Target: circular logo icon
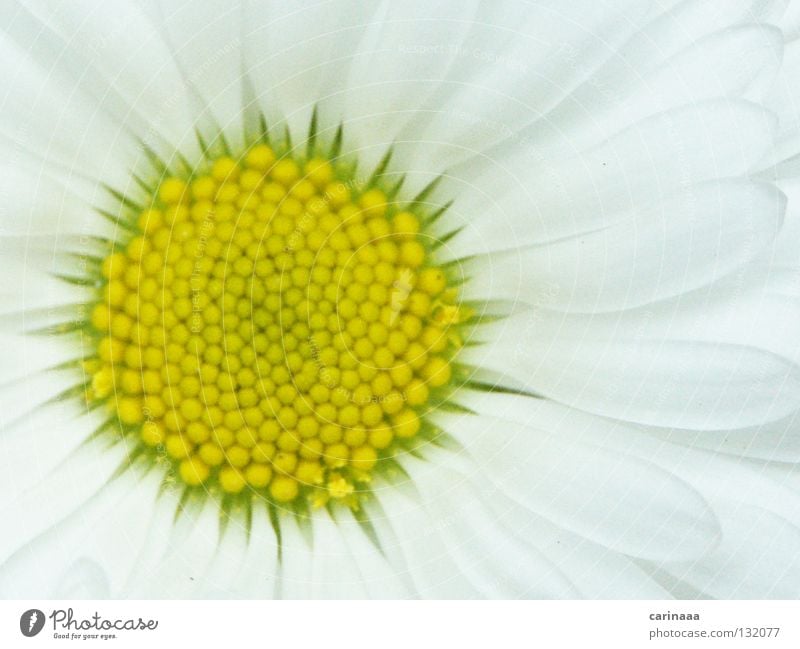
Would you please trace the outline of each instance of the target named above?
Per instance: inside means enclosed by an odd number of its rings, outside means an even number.
[[[32,637],[38,634],[44,626],[45,620],[45,615],[41,610],[35,609],[31,609],[24,612],[20,618],[20,629],[23,635],[27,637]]]

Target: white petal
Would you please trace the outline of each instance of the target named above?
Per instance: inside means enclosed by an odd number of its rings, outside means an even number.
[[[667,428],[649,430],[650,434],[671,443],[692,446],[715,452],[769,461],[795,463],[800,462],[800,435],[798,429],[800,422],[800,412],[796,411],[779,420],[755,426],[714,431],[702,431]]]
[[[597,414],[650,425],[698,429],[721,429],[745,427],[780,419],[797,408],[800,394],[800,370],[785,336],[779,336],[774,346],[762,346],[763,334],[727,324],[719,336],[674,322],[681,312],[680,303],[670,306],[670,317],[660,317],[648,309],[618,314],[587,316],[562,316],[539,310],[520,313],[486,326],[479,334],[486,342],[464,350],[459,358],[478,368],[489,371],[518,387]],[[703,321],[703,311],[689,310],[689,322]],[[730,324],[732,305],[724,305]]]
[[[113,239],[122,234],[116,225],[105,219],[96,211],[95,207],[105,207],[110,196],[97,183],[49,171],[45,168],[22,165],[17,168],[6,169],[0,179],[0,189],[8,198],[0,208],[0,232],[6,237],[19,237],[16,243],[21,249],[35,245],[35,237],[49,235],[55,238],[50,252],[55,256],[58,243],[63,244],[69,234],[81,234]],[[29,237],[29,242],[24,241],[22,237]]]
[[[235,148],[243,144],[243,90],[242,86],[244,25],[242,8],[239,2],[208,1],[173,4],[150,0],[142,6],[158,35],[168,47],[172,59],[193,102],[190,108],[196,117],[191,126],[197,125],[222,128],[230,142]]]
[[[495,485],[532,510],[565,528],[609,548],[639,557],[656,558],[694,557],[708,550],[717,540],[718,528],[712,513],[697,493],[681,480],[650,463],[621,453],[611,453],[599,447],[576,440],[565,440],[557,428],[541,428],[534,420],[523,426],[509,419],[477,415],[447,416],[442,422],[450,431],[458,431],[457,438]]]
[[[466,576],[479,590],[482,597],[497,598],[553,598],[574,597],[577,592],[564,574],[551,563],[547,557],[524,539],[537,535],[538,522],[531,517],[512,518],[500,507],[490,507],[492,496],[487,497],[485,485],[473,486],[465,476],[450,470],[440,460],[443,453],[432,451],[422,460],[407,459],[404,464],[420,490],[421,503],[429,512],[433,521],[438,521],[437,530],[449,549],[450,555]]]
[[[81,404],[78,386],[82,385],[85,378],[78,369],[48,369],[60,360],[73,360],[80,357],[81,345],[73,345],[73,350],[59,344],[69,342],[56,340],[54,345],[40,346],[35,338],[27,336],[16,354],[8,354],[19,359],[21,364],[16,371],[9,369],[0,390],[0,430],[18,434],[41,416],[53,417],[52,404],[61,399],[68,402],[55,410],[60,414],[65,415],[67,420],[86,413],[85,403]],[[82,441],[109,415],[105,413],[101,416],[88,417],[80,423],[86,428],[73,440]],[[0,340],[6,343],[14,342],[16,337],[4,336]],[[48,359],[46,352],[48,348],[57,352]]]
[[[255,571],[261,570],[265,559],[270,566],[269,557],[265,557],[254,566],[243,566],[252,537],[248,532],[243,512],[239,509],[234,509],[221,531],[213,556],[203,569],[200,577],[195,577],[192,597],[207,599],[223,599],[244,597],[263,598],[272,594],[272,583],[265,583],[263,590],[243,594],[239,581],[242,573],[251,569]],[[266,516],[266,511],[257,508],[258,515]],[[267,540],[273,540],[274,536],[268,533]],[[212,509],[218,509],[217,503],[212,503]],[[273,555],[278,551],[273,547]],[[218,521],[221,514],[217,512]]]
[[[795,39],[800,33],[800,7],[795,3],[790,2],[783,7],[783,11],[774,17],[772,21],[781,26],[788,39],[790,38]]]
[[[380,492],[380,509],[367,504],[366,508],[371,519],[380,521],[375,527],[381,546],[393,555],[400,554],[418,595],[423,598],[446,599],[458,599],[477,598],[482,596],[479,587],[466,576],[451,555],[450,550],[439,534],[435,519],[420,505],[418,492],[411,497],[402,493],[394,485]],[[385,518],[381,519],[381,510],[385,511]]]
[[[661,561],[650,564],[656,577],[671,588],[692,588],[699,592],[718,597],[794,597],[797,591],[797,571],[800,565],[796,551],[800,522],[800,488],[791,482],[791,472],[787,465],[748,462],[696,449],[681,447],[652,438],[647,428],[637,428],[591,416],[545,401],[522,400],[519,396],[475,394],[469,401],[478,410],[504,415],[516,421],[531,421],[544,426],[558,427],[567,441],[578,440],[599,445],[615,454],[629,453],[644,461],[657,465],[693,487],[713,511],[720,524],[720,543],[692,561]],[[657,573],[669,572],[682,583],[669,585]]]
[[[655,204],[646,205],[604,228],[542,247],[527,248],[490,256],[476,261],[472,279],[465,289],[465,295],[478,299],[501,299],[568,311],[593,312],[630,308],[697,289],[729,273],[762,251],[777,235],[785,208],[785,197],[772,185],[722,181],[692,187],[682,193]],[[560,287],[549,300],[542,302],[542,286]]]
[[[93,560],[83,557],[70,563],[70,559],[61,559],[61,565],[68,565],[67,570],[61,570],[61,575],[54,593],[54,599],[108,599],[111,594],[111,588],[106,574],[101,566]],[[23,576],[30,572],[30,566],[25,566],[22,571]],[[41,570],[42,566],[37,566]]]
[[[623,554],[598,544],[579,534],[575,534],[512,500],[466,458],[452,452],[427,446],[424,450],[425,464],[417,463],[425,472],[415,470],[415,481],[422,475],[431,486],[429,500],[434,501],[442,495],[453,512],[439,517],[448,523],[461,516],[472,521],[476,529],[491,529],[488,544],[478,538],[474,542],[483,554],[494,555],[496,547],[507,545],[513,546],[522,540],[538,551],[532,555],[530,549],[517,559],[518,565],[526,564],[524,570],[530,583],[537,585],[527,596],[551,597],[624,598],[638,597],[661,598],[670,596],[653,579],[649,573]],[[510,588],[515,579],[507,578],[500,583],[492,579],[489,584],[500,588],[503,597],[517,596],[520,591]],[[478,405],[488,405],[482,397],[497,397],[501,404],[506,404],[511,397],[495,395],[479,395]],[[455,438],[460,432],[457,425],[447,427],[448,419],[442,416],[441,422]],[[468,548],[474,543],[470,537],[452,541],[454,546],[463,543]],[[468,477],[471,484],[463,487],[455,474]],[[514,414],[526,419],[524,407],[515,407]],[[493,568],[499,575],[506,569]],[[444,469],[444,481],[439,477]],[[452,489],[448,481],[458,486]]]
[[[775,112],[779,120],[781,136],[778,141],[775,151],[771,152],[770,161],[776,163],[792,157],[800,150],[800,137],[797,132],[800,127],[800,93],[798,89],[800,82],[800,40],[796,39],[787,43],[785,47],[784,60],[778,75],[765,99],[765,105]]]
[[[445,51],[457,54],[443,83],[404,128],[399,139],[421,143],[403,163],[411,170],[441,171],[516,136],[526,125],[539,119],[578,87],[608,60],[615,58],[617,50],[639,27],[646,8],[641,4],[624,2],[602,5],[591,3],[562,3],[550,1],[529,5],[503,1],[482,5],[462,43],[420,47],[416,54],[419,59],[438,57]]]
[[[119,595],[130,573],[137,569],[136,559],[146,539],[145,523],[151,516],[161,478],[153,473],[145,478],[134,470],[117,479],[65,519],[21,547],[3,563],[0,569],[0,589],[6,597],[25,598],[48,597],[78,598],[85,597],[97,599]]]
[[[458,48],[468,32],[478,4],[472,0],[455,5],[446,1],[414,0],[406,3],[381,2],[369,20],[344,86],[347,90],[345,110],[346,120],[345,127],[353,127],[362,148],[358,155],[367,169],[396,138],[402,127],[424,103],[425,99],[438,87],[456,60]],[[437,54],[424,54],[436,48]]]
[[[94,99],[98,110],[109,114],[126,130],[141,138],[156,150],[161,150],[164,143],[176,145],[190,133],[194,118],[188,89],[170,52],[152,23],[138,5],[116,2],[93,5],[90,10],[80,5],[65,5],[57,8],[40,0],[26,0],[27,8],[39,23],[35,28],[42,30],[37,35],[32,53],[40,64],[57,78],[69,79],[76,85],[72,88]],[[24,34],[17,25],[12,34],[18,38]]]
[[[244,7],[246,31],[245,43],[246,83],[250,84],[260,107],[277,128],[281,129],[285,119],[296,144],[302,145],[307,134],[314,105],[319,107],[319,117],[324,123],[335,127],[345,116],[342,111],[347,75],[372,13],[369,7],[359,2],[347,0],[313,5],[298,1],[279,3],[247,2]],[[321,127],[320,135],[328,140],[332,139],[332,133]]]
[[[669,50],[687,46],[714,29],[720,29],[742,23],[755,23],[778,24],[786,8],[785,0],[769,0],[762,2],[751,0],[734,0],[718,3],[706,3],[686,2],[678,0],[664,0],[653,7],[654,19],[646,35],[657,47]]]
[[[597,438],[609,448],[622,448],[653,461],[675,473],[698,489],[713,509],[721,526],[721,543],[706,555],[692,562],[666,563],[657,566],[698,590],[718,598],[789,598],[797,596],[800,561],[796,551],[800,534],[800,490],[789,482],[790,471],[782,464],[763,465],[699,451],[685,451],[673,445],[651,440],[633,430],[607,427],[603,430],[597,426]]]
[[[274,597],[277,589],[279,567],[278,562],[278,542],[270,520],[267,506],[254,506],[252,525],[247,546],[240,558],[239,564],[232,574],[231,595],[240,598],[264,599]]]
[[[5,559],[22,546],[74,513],[108,485],[115,470],[122,466],[126,453],[125,445],[119,444],[109,448],[107,443],[100,442],[83,445],[68,456],[55,468],[18,494],[10,501],[3,501],[0,512],[7,520],[15,520],[15,534],[5,536],[0,543],[0,558]],[[30,472],[33,467],[16,465],[15,473]],[[12,486],[14,473],[8,475],[12,480]]]
[[[99,111],[96,101],[82,93],[72,92],[74,81],[61,75],[48,76],[48,66],[38,67],[18,45],[3,40],[1,45],[3,54],[0,58],[0,72],[14,90],[5,97],[0,107],[0,135],[0,144],[4,153],[4,171],[13,167],[34,161],[39,167],[34,170],[38,177],[45,162],[45,172],[57,172],[64,178],[76,178],[80,181],[101,178],[112,185],[123,186],[128,180],[125,173],[129,161],[136,159],[135,144],[130,136],[116,120]]]
[[[349,534],[345,534],[338,526],[337,522],[331,518],[324,510],[313,515],[313,551],[311,582],[311,597],[318,599],[364,599],[368,594],[358,567],[357,557],[353,555],[348,545]],[[358,534],[360,530],[350,529],[349,532]]]
[[[157,507],[151,502],[158,518],[154,521],[152,527],[157,524],[164,527],[163,531],[153,530],[154,539],[148,536],[147,544],[136,561],[136,569],[124,587],[125,597],[134,599],[155,597],[170,598],[189,598],[202,594],[204,590],[216,594],[221,590],[225,591],[225,585],[206,582],[206,578],[218,550],[220,541],[219,508],[215,502],[191,503],[177,512],[175,493]]]
[[[78,459],[87,457],[81,447],[86,444],[91,433],[102,425],[107,415],[96,413],[87,414],[74,399],[32,407],[33,400],[28,397],[26,403],[30,411],[16,420],[3,419],[0,431],[0,446],[2,461],[2,472],[7,480],[7,487],[0,496],[0,508],[10,507],[19,499],[25,498],[27,493],[41,489],[43,484],[58,476],[63,466],[71,463],[74,456]],[[112,462],[118,455],[113,452],[108,459]],[[109,443],[113,433],[102,441]]]
[[[792,472],[778,464],[758,463],[664,442],[653,437],[649,427],[635,426],[591,415],[545,400],[538,400],[510,395],[482,393],[470,393],[470,401],[478,411],[506,417],[520,423],[532,421],[553,428],[559,427],[567,440],[578,440],[601,446],[615,454],[629,453],[645,461],[654,463],[692,485],[711,504],[732,500],[756,506],[766,506],[777,515],[793,522],[800,522],[800,491],[791,482]],[[769,468],[775,468],[777,472],[773,475]]]
[[[6,365],[0,371],[0,387],[12,391],[13,384],[23,381],[49,369],[56,375],[55,366],[81,358],[81,346],[62,337],[42,335],[38,337],[15,334],[0,333],[0,346],[3,350]],[[83,377],[74,370],[70,372],[63,372],[58,376],[59,386],[65,388],[78,383]],[[0,397],[0,404],[12,405],[10,397]],[[0,422],[8,421],[8,416],[0,416]],[[29,403],[29,407],[35,404]]]
[[[547,123],[557,124],[561,131],[568,134],[570,145],[580,149],[598,144],[626,126],[644,118],[680,106],[689,105],[717,97],[731,98],[745,96],[755,82],[767,85],[780,67],[783,37],[777,28],[751,25],[735,27],[708,35],[671,56],[648,39],[648,29],[627,46],[600,71],[547,116],[541,125],[534,125],[524,133],[532,141],[548,131]],[[669,51],[675,46],[674,41],[665,48]]]
[[[281,521],[281,560],[279,566],[279,581],[276,596],[285,599],[353,599],[406,597],[410,591],[408,577],[384,558],[383,551],[369,540],[361,526],[344,513],[333,520],[325,509],[311,512],[309,518],[298,521],[284,516]]]
[[[313,550],[312,539],[302,531],[299,524],[290,513],[278,511],[281,518],[281,557],[279,565],[278,579],[275,597],[282,599],[310,599],[313,586],[312,572],[313,560]]]
[[[556,569],[561,571],[582,597],[592,599],[638,598],[651,599],[662,599],[671,597],[670,593],[659,586],[649,573],[638,566],[636,562],[623,554],[595,543],[587,538],[569,531],[539,516],[508,498],[498,491],[493,491],[488,501],[493,510],[502,513],[509,526],[544,554]]]
[[[673,110],[644,120],[591,149],[575,154],[568,139],[564,142],[571,156],[566,158],[556,151],[548,154],[546,143],[535,140],[532,147],[518,143],[515,152],[495,166],[475,165],[472,169],[454,170],[451,180],[459,197],[443,221],[442,229],[464,228],[447,248],[444,256],[465,256],[558,240],[599,230],[648,205],[655,205],[683,187],[707,180],[741,174],[761,159],[768,148],[776,125],[773,117],[756,105],[739,100],[712,100]],[[568,138],[569,132],[557,135]]]
[[[337,515],[336,524],[338,532],[352,559],[353,564],[361,579],[360,583],[369,599],[404,599],[418,596],[408,573],[407,566],[398,560],[397,553],[377,544],[377,533],[374,539],[368,536],[361,523],[344,515]],[[369,521],[375,527],[382,525],[383,521]]]
[[[725,508],[718,507],[717,511],[726,514],[720,516],[723,533],[723,542],[711,555],[693,563],[661,566],[675,576],[702,591],[720,599],[768,599],[796,599],[800,593],[800,556],[796,550],[800,545],[800,528],[762,508],[731,503]]]

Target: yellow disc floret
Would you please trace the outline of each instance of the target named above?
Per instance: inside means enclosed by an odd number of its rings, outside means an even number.
[[[225,155],[205,161],[191,176],[161,178],[145,208],[134,217],[132,238],[106,256],[99,267],[101,287],[88,319],[96,335],[95,357],[86,362],[89,399],[106,403],[124,430],[135,434],[145,450],[173,463],[173,475],[186,486],[229,495],[257,493],[277,504],[290,504],[303,497],[316,504],[337,501],[356,507],[360,492],[382,465],[426,430],[426,414],[454,380],[453,357],[462,339],[453,331],[465,318],[445,269],[435,264],[423,216],[412,206],[397,206],[379,186],[360,187],[332,161],[320,156],[304,159],[282,154],[265,144],[256,144],[238,158]]]

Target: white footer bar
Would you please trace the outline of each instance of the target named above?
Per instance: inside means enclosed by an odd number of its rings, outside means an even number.
[[[800,648],[800,602],[774,601],[698,602],[687,601],[573,602],[543,601],[390,602],[380,601],[40,601],[0,601],[0,647],[157,647],[265,647],[328,649],[412,649],[416,647],[484,647],[488,649],[575,647],[699,647]]]

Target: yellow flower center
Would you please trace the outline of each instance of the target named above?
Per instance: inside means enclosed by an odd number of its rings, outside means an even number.
[[[92,308],[91,325],[97,337],[96,356],[85,363],[91,378],[86,398],[107,404],[121,423],[155,459],[166,458],[185,486],[230,494],[257,492],[273,502],[288,503],[304,498],[317,506],[335,498],[353,507],[382,462],[411,447],[425,427],[425,412],[446,398],[453,373],[450,364],[461,340],[454,330],[464,317],[446,270],[434,264],[432,238],[420,236],[426,219],[411,206],[395,204],[375,181],[360,187],[350,173],[324,157],[281,156],[262,142],[246,150],[238,161],[226,155],[207,159],[189,175],[162,177],[135,223],[131,237],[102,259],[100,294]]]

